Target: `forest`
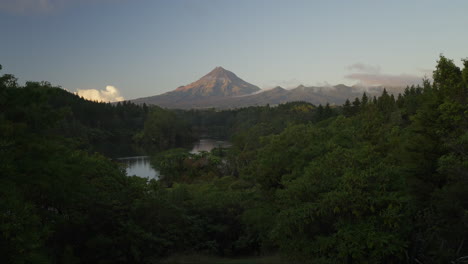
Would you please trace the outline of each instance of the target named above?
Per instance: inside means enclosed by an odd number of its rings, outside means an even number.
[[[219,111],[215,109],[191,110],[171,110],[128,102],[106,103],[89,101],[47,82],[27,82],[21,86],[14,75],[0,74],[0,254],[3,263],[168,263],[170,257],[180,255],[201,255],[230,259],[259,256],[274,256],[277,263],[361,263],[468,263],[468,59],[461,59],[463,69],[441,54],[431,80],[425,79],[421,85],[407,87],[403,94],[393,95],[384,90],[380,96],[371,98],[364,92],[360,98],[351,98],[342,105],[316,105],[300,102]],[[158,181],[127,175],[124,167],[113,158],[131,146],[151,153],[153,166],[162,173]],[[204,133],[231,140],[232,147],[193,154],[185,148]]]

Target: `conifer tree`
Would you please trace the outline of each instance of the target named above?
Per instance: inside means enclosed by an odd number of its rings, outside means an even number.
[[[358,97],[356,97],[352,104],[352,110],[353,114],[357,114],[360,110],[361,103]]]
[[[329,103],[327,103],[324,109],[324,119],[326,119],[332,116],[333,116],[333,112],[331,108]]]
[[[362,97],[361,102],[362,106],[368,105],[367,104],[369,100],[367,95],[366,92],[364,92]]]
[[[352,114],[352,107],[350,102],[348,98],[345,102],[345,104],[343,106],[343,115],[347,117],[350,117]]]

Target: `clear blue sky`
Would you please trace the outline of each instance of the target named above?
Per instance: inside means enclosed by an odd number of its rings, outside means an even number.
[[[417,79],[433,70],[440,52],[460,65],[460,59],[468,57],[468,1],[380,1],[376,0],[362,1],[266,1],[252,0],[238,1],[210,0],[163,1],[147,0],[0,0],[0,62],[5,70],[1,72],[16,74],[22,83],[27,80],[46,80],[72,91],[79,89],[104,89],[108,85],[115,86],[126,99],[154,95],[169,91],[196,80],[216,66],[222,66],[247,81],[263,88],[276,86],[291,87],[300,84],[315,85],[344,83],[350,85],[360,82],[388,82]]]

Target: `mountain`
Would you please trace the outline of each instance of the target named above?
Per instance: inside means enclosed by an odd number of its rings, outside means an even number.
[[[325,105],[326,103],[335,104],[343,104],[348,98],[353,99],[356,97],[361,97],[363,90],[359,90],[349,86],[341,85],[326,87],[306,87],[302,85],[292,89],[285,89],[279,86],[272,89],[262,91],[262,92],[240,97],[233,97],[225,98],[211,103],[208,107],[222,108],[220,109],[267,105],[265,104],[276,105],[289,102],[299,101],[303,101],[318,105],[320,104]],[[202,107],[200,104],[196,107]]]
[[[139,98],[131,101],[135,103],[142,103],[158,105],[162,107],[171,108],[190,108],[209,107],[212,103],[220,100],[224,98],[248,95],[260,91],[260,88],[241,79],[232,72],[220,67],[216,67],[210,72],[195,82],[187,85],[179,87],[173,91],[165,93],[161,95]]]
[[[179,87],[174,91],[177,92],[182,93],[182,92],[190,94],[195,97],[217,96],[221,97],[228,96],[239,96],[249,94],[260,91],[260,88],[256,86],[246,82],[240,78],[230,71],[226,70],[221,67],[217,67],[201,78],[199,80],[188,85]]]
[[[182,109],[201,108],[218,108],[222,109],[264,105],[268,104],[273,105],[295,101],[304,101],[316,104],[343,104],[347,99],[354,100],[355,97],[361,97],[365,90],[369,96],[380,95],[384,87],[373,87],[369,88],[348,86],[341,84],[334,86],[317,87],[313,86],[309,87],[302,85],[292,89],[285,89],[279,86],[268,90],[264,90],[241,79],[233,73],[221,67],[217,67],[195,82],[160,95],[135,99],[130,101],[140,104],[156,105],[166,108],[178,108]]]

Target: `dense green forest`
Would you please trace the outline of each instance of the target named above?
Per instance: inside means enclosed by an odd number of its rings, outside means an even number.
[[[456,66],[453,61],[441,56],[433,73],[433,81],[424,80],[423,85],[408,87],[403,94],[395,96],[384,91],[379,97],[369,98],[365,93],[359,98],[351,98],[342,106],[316,106],[302,102],[220,111],[214,109],[182,111],[174,111],[125,103],[114,104],[91,102],[45,82],[28,82],[22,87],[11,74],[0,76],[0,253],[5,263],[159,263],[174,255],[191,254],[226,257],[278,255],[284,263],[461,263],[468,253],[468,60],[463,60],[463,70]],[[111,158],[110,152],[130,144],[158,150],[151,163],[162,173],[159,181],[126,176],[124,168]],[[230,138],[233,147],[194,154],[182,148],[204,133]]]

